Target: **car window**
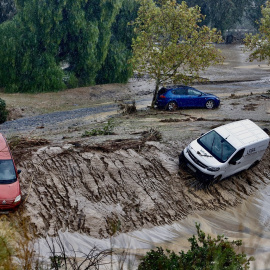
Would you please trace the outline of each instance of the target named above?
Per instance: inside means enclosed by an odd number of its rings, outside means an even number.
[[[12,160],[0,160],[0,183],[11,183],[15,181],[16,179],[16,174],[13,162]]]
[[[190,88],[189,90],[188,88],[188,95],[196,96],[200,96],[201,94],[202,93],[194,89]]]
[[[187,95],[187,89],[183,88],[178,88],[172,91],[174,93],[172,94],[179,95]]]
[[[244,153],[245,148],[240,150],[232,157],[233,158],[229,161],[231,162],[235,162],[241,159]]]
[[[219,161],[223,163],[227,161],[229,158],[234,153],[236,149],[225,139],[216,132],[217,131],[212,130],[197,140],[200,145],[204,148],[213,156]]]
[[[162,95],[162,94],[166,93],[167,89],[164,87],[163,87],[158,91],[158,95]]]

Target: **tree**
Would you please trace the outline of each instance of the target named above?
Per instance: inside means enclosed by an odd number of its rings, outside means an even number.
[[[175,0],[168,0],[163,5],[159,6],[151,0],[141,0],[141,5],[138,12],[138,16],[135,22],[135,32],[137,36],[133,41],[133,56],[132,61],[137,72],[142,73],[146,73],[155,80],[155,88],[152,103],[152,108],[155,103],[159,86],[170,82],[186,84],[191,83],[196,80],[200,80],[199,71],[204,70],[212,64],[216,64],[222,60],[221,54],[212,43],[221,41],[221,37],[217,33],[215,29],[212,30],[205,26],[197,25],[202,21],[203,17],[198,6],[189,8],[185,2],[181,4],[177,4]]]
[[[258,29],[259,26],[258,21],[261,19],[262,15],[261,11],[261,7],[265,4],[266,0],[253,0],[255,1],[249,0],[249,5],[246,7],[245,12],[245,16],[251,24],[255,29]]]
[[[117,82],[126,83],[132,74],[132,67],[130,61],[129,61],[132,55],[132,50],[131,46],[134,35],[133,26],[129,23],[137,18],[137,14],[138,8],[138,4],[136,0],[125,0],[115,21],[112,26],[112,33],[108,53],[106,59],[103,64],[101,69],[99,70],[98,75],[96,80],[97,84],[104,83],[113,83]]]
[[[11,19],[14,15],[16,13],[15,4],[13,0],[0,0],[0,24],[5,21]]]
[[[16,0],[17,15],[12,20],[1,24],[0,29],[0,85],[5,87],[6,91],[15,92],[56,91],[66,87],[64,78],[69,86],[72,79],[72,86],[82,86],[95,84],[97,74],[105,60],[108,53],[111,37],[111,29],[117,15],[122,5],[123,0],[79,0],[75,1],[71,0],[45,1],[41,0]],[[66,70],[61,69],[62,64],[69,65]]]
[[[181,251],[179,255],[174,252],[169,250],[165,253],[163,249],[159,247],[157,250],[152,250],[144,257],[139,265],[138,270],[165,270],[169,269],[174,270],[184,270],[207,269],[211,270],[218,269],[250,269],[250,261],[254,261],[254,257],[247,258],[246,254],[242,253],[239,254],[234,250],[242,245],[241,240],[238,240],[230,242],[222,235],[218,235],[216,239],[206,235],[200,228],[200,224],[196,224],[197,234],[197,238],[194,236],[187,240],[191,243],[191,248],[187,252]]]
[[[216,28],[223,33],[225,29],[226,30],[231,28],[238,22],[240,22],[246,9],[246,7],[250,6],[250,0],[187,0],[188,6],[193,6],[197,5],[201,7],[201,11],[206,17],[203,23],[212,27]]]
[[[270,1],[267,1],[264,7],[262,7],[262,17],[260,21],[259,28],[259,33],[255,35],[250,34],[246,35],[246,37],[244,41],[245,43],[245,49],[252,52],[249,56],[249,61],[251,62],[255,60],[261,61],[266,60],[268,61],[268,64],[270,64]]]

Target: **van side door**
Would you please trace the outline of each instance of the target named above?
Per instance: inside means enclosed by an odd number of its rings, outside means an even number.
[[[224,177],[226,177],[236,173],[239,172],[244,169],[246,164],[245,164],[243,155],[245,151],[245,148],[238,150],[231,158],[228,162],[228,166],[224,175]]]

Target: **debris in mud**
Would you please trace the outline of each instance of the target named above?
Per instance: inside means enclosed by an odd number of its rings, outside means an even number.
[[[136,104],[135,100],[131,100],[133,101],[123,101],[118,104],[118,107],[120,111],[120,113],[125,114],[132,114],[137,112],[136,105]]]
[[[169,122],[167,123],[172,122],[181,122],[184,120],[182,119],[171,118],[167,119],[163,119],[159,121],[162,122],[166,122],[164,123]]]
[[[243,106],[242,110],[255,111],[257,107],[259,104],[253,103],[248,104],[244,105],[244,108]]]
[[[159,121],[165,123],[176,122],[181,122],[196,121],[205,121],[205,119],[201,117],[198,117],[200,118],[190,116],[190,117],[185,118],[181,119],[171,118],[167,119],[163,119]]]
[[[270,99],[270,94],[265,94],[261,95],[261,97],[268,99]]]
[[[22,157],[28,154],[30,155],[31,153],[31,148],[47,145],[50,143],[48,140],[39,138],[37,139],[33,138],[21,137],[14,137],[9,140],[9,145],[12,152],[13,157],[16,163],[19,162]]]
[[[160,141],[162,137],[160,132],[154,129],[151,129],[148,131],[141,132],[141,138],[139,139],[124,139],[110,140],[106,141],[101,144],[90,145],[84,146],[84,151],[89,151],[91,150],[105,152],[112,152],[118,150],[123,150],[132,149],[137,151],[144,147],[145,143],[148,141]]]

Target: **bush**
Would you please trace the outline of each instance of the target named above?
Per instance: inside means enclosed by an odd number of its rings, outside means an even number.
[[[82,136],[82,137],[86,137],[102,135],[111,135],[113,134],[113,130],[115,125],[113,119],[109,119],[106,125],[105,124],[102,128],[94,129],[90,130],[92,131],[85,131]]]
[[[8,112],[6,109],[6,102],[0,98],[0,124],[5,122],[7,120]]]
[[[169,250],[164,251],[162,248],[158,247],[157,250],[151,250],[142,260],[137,270],[176,270],[184,270],[207,269],[211,270],[218,269],[249,269],[250,261],[254,260],[253,256],[248,259],[245,253],[237,254],[234,248],[242,245],[241,240],[229,242],[223,235],[218,235],[216,239],[206,235],[200,228],[200,225],[196,224],[198,238],[194,236],[188,240],[191,244],[191,248],[185,254],[182,250],[179,255]]]

